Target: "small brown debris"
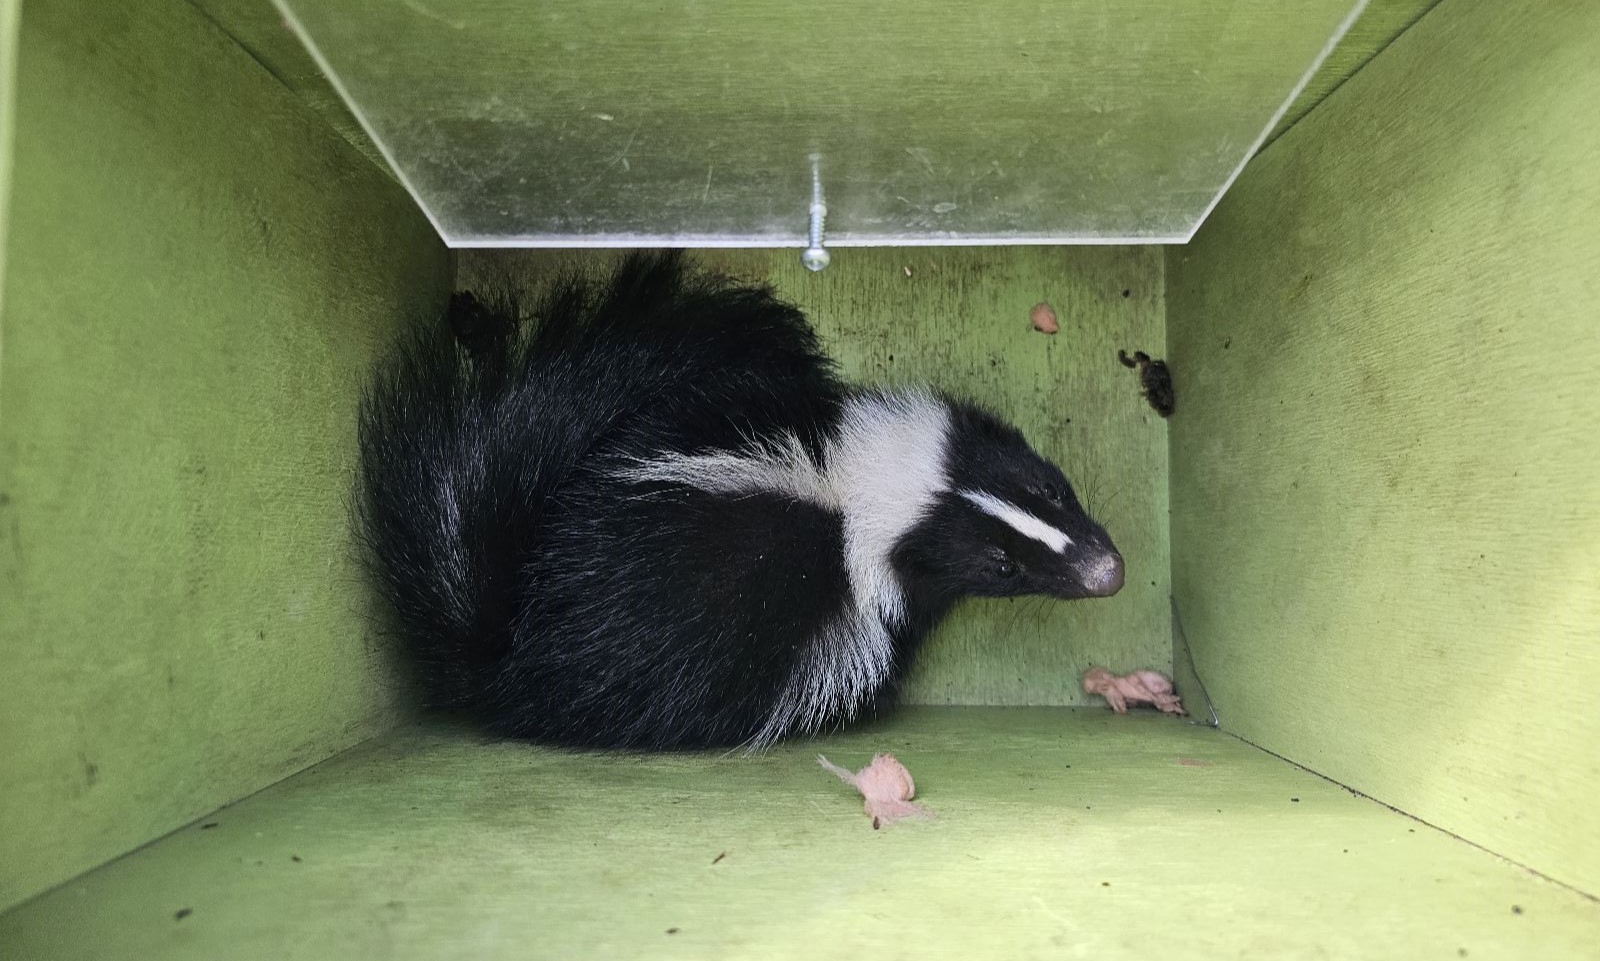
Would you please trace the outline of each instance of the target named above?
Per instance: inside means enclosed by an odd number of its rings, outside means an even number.
[[[722,861],[726,856],[728,852],[725,851],[718,854],[713,860],[710,864],[714,865]]]
[[[1514,915],[1519,915],[1523,914],[1523,908],[1519,905],[1511,905],[1511,910]]]
[[[291,855],[291,860],[296,863],[302,862],[302,858],[297,855]]]
[[[1046,302],[1040,302],[1031,309],[1029,315],[1033,328],[1040,332],[1053,335],[1059,331],[1059,325],[1056,313],[1051,305]]]
[[[1300,798],[1296,797],[1292,797],[1291,796],[1290,801],[1294,803],[1299,803],[1300,799]]]
[[[216,828],[219,826],[219,822],[210,822],[200,825],[200,830],[207,830]]]
[[[671,927],[666,930],[666,934],[670,935],[674,935],[679,933],[680,929],[676,927]]]
[[[1125,367],[1139,369],[1141,392],[1155,411],[1163,418],[1170,417],[1175,410],[1175,394],[1170,371],[1163,360],[1155,360],[1143,351],[1136,351],[1130,359],[1125,350],[1118,350],[1118,360]]]
[[[193,911],[192,908],[185,907],[178,910],[174,913],[174,918],[176,921],[180,921],[192,915]]]

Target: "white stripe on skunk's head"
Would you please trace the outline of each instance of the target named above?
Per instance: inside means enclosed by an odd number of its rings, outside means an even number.
[[[1044,595],[1067,599],[1111,596],[1121,589],[1125,576],[1123,560],[1103,528],[1085,512],[1060,469],[1034,452],[1018,431],[979,409],[954,404],[945,461],[949,485],[897,549],[895,561],[907,578],[943,597]]]

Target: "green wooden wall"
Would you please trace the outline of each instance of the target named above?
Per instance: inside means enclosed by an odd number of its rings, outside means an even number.
[[[1174,586],[1187,635],[1226,729],[1559,880],[1600,894],[1600,724],[1593,693],[1600,688],[1600,340],[1600,123],[1600,6],[1587,0],[1445,0],[1255,160],[1191,245],[1168,252],[1168,319],[1179,405],[1171,432]]]
[[[1439,0],[1369,0],[1366,7],[1288,108],[1268,136],[1268,144],[1295,124],[1431,8]]]
[[[980,400],[1015,422],[1042,453],[1057,460],[1101,517],[1129,563],[1127,586],[1113,599],[1070,602],[1034,600],[970,602],[942,627],[925,652],[906,698],[919,704],[1087,704],[1077,680],[1092,663],[1118,669],[1169,668],[1166,423],[1141,398],[1133,374],[1116,361],[1118,348],[1158,350],[1165,340],[1160,250],[1152,247],[1078,247],[1074,248],[996,248],[852,249],[835,251],[832,267],[816,275],[803,270],[796,251],[701,252],[700,261],[742,277],[768,281],[809,312],[848,377],[872,383],[925,382]],[[469,286],[491,275],[535,285],[550,269],[574,260],[597,267],[610,263],[616,254],[489,251],[461,253],[462,282]],[[1031,329],[1029,310],[1040,300],[1053,304],[1062,328],[1053,337]]]
[[[405,194],[184,1],[113,4],[89,0],[28,0],[22,17],[0,406],[0,834],[0,906],[11,904],[385,728],[396,715],[399,686],[377,640],[345,531],[354,399],[375,348],[408,311],[437,309],[449,284],[451,261]]]
[[[9,219],[12,143],[14,120],[15,74],[18,30],[20,22],[20,0],[0,0],[0,319],[4,314],[4,291],[6,240]],[[0,321],[0,357],[3,357],[3,321]]]

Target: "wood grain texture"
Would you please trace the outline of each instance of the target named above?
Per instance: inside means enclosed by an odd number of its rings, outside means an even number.
[[[1594,176],[1600,126],[1586,120],[1600,96],[1600,4],[1445,0],[1253,163],[1191,247],[1168,254],[1169,334],[1181,411],[1172,423],[1174,584],[1185,626],[1225,728],[1587,892],[1600,893],[1600,714],[1592,708],[1600,680],[1600,313],[1600,180]]]
[[[1068,603],[1041,599],[970,602],[937,632],[922,658],[907,695],[911,703],[1064,705],[1085,703],[1077,681],[1088,666],[1169,668],[1166,427],[1138,393],[1136,378],[1115,359],[1118,348],[1158,350],[1164,339],[1160,252],[1154,248],[840,250],[826,272],[809,274],[793,252],[704,252],[699,261],[742,278],[770,282],[808,312],[848,378],[869,383],[928,383],[976,399],[1016,423],[1043,454],[1058,461],[1103,521],[1128,562],[1128,584],[1116,598]],[[615,261],[616,253],[469,251],[460,255],[464,285],[495,275],[530,285],[560,266],[577,263],[596,270]],[[1054,304],[1063,329],[1053,337],[1033,330],[1028,312],[1040,300]]]
[[[13,903],[382,730],[396,718],[395,678],[371,627],[345,524],[356,393],[378,345],[410,310],[438,310],[449,284],[450,258],[402,192],[325,128],[250,59],[182,2],[106,4],[84,0],[28,0],[22,26],[0,424],[0,860],[0,905]]]
[[[1327,959],[1582,958],[1600,941],[1600,909],[1577,895],[1219,733],[1165,718],[1084,710],[928,708],[899,716],[891,726],[753,757],[595,757],[488,744],[442,729],[411,730],[355,749],[0,918],[0,940],[9,961],[335,959],[845,959],[1218,958]],[[857,795],[816,764],[817,751],[854,768],[884,748],[897,752],[936,819],[873,831]]]
[[[3,357],[4,307],[4,287],[6,260],[6,239],[9,222],[9,204],[13,147],[17,42],[20,23],[20,0],[0,0],[0,357]]]
[[[1263,146],[1269,145],[1313,109],[1334,90],[1351,77],[1406,29],[1422,17],[1438,0],[1369,0],[1368,5],[1271,131]]]
[[[388,164],[327,78],[269,0],[188,0],[335,131],[387,175],[394,176]]]

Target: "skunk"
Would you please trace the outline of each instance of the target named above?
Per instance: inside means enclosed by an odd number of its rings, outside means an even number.
[[[1123,561],[1103,528],[1087,515],[1061,471],[1032,450],[1019,431],[974,405],[925,389],[855,389],[842,384],[804,315],[772,292],[688,267],[679,253],[631,255],[601,282],[570,276],[554,284],[525,321],[515,301],[456,294],[445,319],[416,331],[379,370],[360,410],[358,526],[374,575],[435,706],[467,712],[496,734],[557,745],[655,750],[764,745],[840,725],[889,702],[924,637],[962,597],[1043,595],[1066,599],[1113,595],[1124,583]]]

